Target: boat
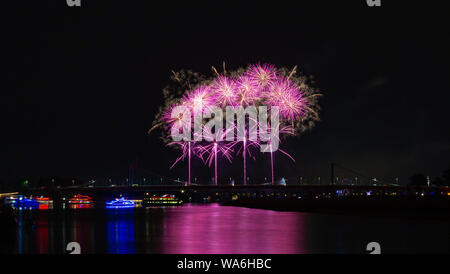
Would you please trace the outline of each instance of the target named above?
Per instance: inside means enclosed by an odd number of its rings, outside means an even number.
[[[39,209],[39,202],[34,199],[30,198],[26,198],[22,196],[19,196],[15,202],[16,203],[12,203],[12,207],[20,209]]]
[[[47,209],[52,208],[52,206],[53,200],[52,202],[49,198],[37,197],[26,197],[22,195],[12,195],[5,198],[5,204],[17,209],[21,210],[22,209]]]
[[[24,198],[23,199],[19,199],[18,204],[20,206],[26,207],[30,207],[34,208],[35,207],[39,207],[39,202],[34,199]]]
[[[5,205],[8,205],[13,206],[18,204],[19,199],[23,199],[25,197],[22,195],[9,195],[11,196],[7,196],[4,200]]]
[[[123,197],[119,198],[114,199],[116,200],[107,201],[106,203],[106,207],[109,208],[134,208],[135,206],[135,202],[130,200],[128,200]]]
[[[134,202],[135,207],[142,207],[142,200],[138,199],[133,199],[135,200],[129,200],[133,202]]]
[[[182,205],[183,201],[175,197],[175,195],[167,194],[160,196],[151,196],[147,193],[145,198],[142,200],[142,204],[144,207],[161,206],[178,206]]]
[[[93,202],[91,197],[78,194],[69,199],[68,203],[71,204],[92,204]]]
[[[49,200],[51,199],[49,197],[39,196],[40,197],[35,197],[34,199],[41,204],[52,204],[53,202],[53,200]]]
[[[39,197],[35,197],[35,199],[39,204],[39,209],[52,209],[53,207],[53,200],[49,200],[51,199],[48,197],[41,196]]]

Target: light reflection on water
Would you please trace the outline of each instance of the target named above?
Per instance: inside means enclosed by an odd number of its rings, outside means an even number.
[[[304,225],[301,214],[289,212],[279,212],[231,207],[222,207],[214,204],[209,206],[200,207],[190,214],[192,207],[181,208],[170,218],[165,219],[165,233],[162,239],[164,243],[163,253],[245,253],[304,253],[301,236]]]
[[[450,226],[448,222],[416,220],[391,220],[358,217],[311,214],[296,212],[282,212],[234,207],[226,207],[215,204],[195,205],[187,204],[181,207],[168,208],[68,209],[58,213],[54,210],[18,212],[19,225],[15,253],[65,253],[66,244],[73,241],[80,243],[82,253],[156,253],[183,254],[204,253],[208,254],[227,253],[247,254],[252,253],[282,254],[313,253],[366,253],[365,246],[368,242],[379,241],[386,253],[449,253],[450,237],[448,233]]]
[[[137,252],[135,252],[134,215],[134,209],[130,208],[111,208],[106,211],[107,217],[106,231],[107,245],[107,253],[114,254],[133,254]]]
[[[88,209],[93,208],[93,204],[83,204],[73,203],[75,204],[70,204],[69,203],[68,208],[73,209]]]

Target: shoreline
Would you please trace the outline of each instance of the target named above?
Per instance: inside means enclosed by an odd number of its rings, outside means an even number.
[[[297,212],[321,214],[383,218],[417,219],[430,220],[440,220],[450,222],[450,199],[421,199],[409,198],[353,199],[348,199],[344,198],[338,199],[306,199],[302,200],[294,199],[279,199],[258,198],[254,199],[243,199],[232,201],[221,202],[220,205],[225,206],[230,206],[286,212]]]

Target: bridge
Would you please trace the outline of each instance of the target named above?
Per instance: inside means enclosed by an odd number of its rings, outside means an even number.
[[[372,180],[373,177],[365,175],[336,163],[331,163],[330,183],[326,184],[306,184],[302,183],[292,184],[250,184],[244,185],[220,184],[216,185],[212,184],[193,184],[189,185],[185,182],[171,178],[160,176],[161,180],[153,180],[158,184],[145,184],[145,179],[143,184],[134,184],[134,166],[130,167],[130,177],[127,184],[123,185],[95,185],[90,182],[82,185],[62,186],[54,186],[53,183],[48,186],[39,188],[31,188],[21,193],[27,195],[48,195],[58,199],[58,197],[70,197],[77,194],[82,194],[91,196],[98,199],[105,199],[119,196],[120,195],[131,198],[136,197],[141,197],[146,193],[158,195],[167,194],[174,194],[187,199],[202,200],[206,197],[215,200],[228,200],[235,196],[262,197],[274,196],[281,197],[296,195],[304,197],[318,197],[316,196],[338,197],[344,195],[412,195],[435,193],[439,193],[444,195],[448,195],[450,189],[446,188],[432,187],[426,186],[422,187],[402,186],[386,180]],[[367,183],[364,185],[358,180],[352,182],[335,180],[336,168],[346,171],[361,178],[365,178]],[[162,181],[163,177],[166,181],[163,185]]]
[[[77,194],[88,195],[100,200],[107,199],[121,195],[131,198],[137,198],[141,197],[146,193],[158,195],[167,194],[174,194],[187,200],[193,200],[198,201],[206,198],[214,200],[230,200],[233,196],[262,197],[288,197],[292,196],[313,197],[317,196],[337,197],[344,194],[349,195],[402,195],[438,193],[448,195],[450,190],[448,188],[430,187],[418,187],[387,185],[380,186],[370,185],[363,186],[351,185],[277,185],[266,184],[262,185],[158,185],[136,186],[92,186],[31,189],[23,194],[32,195],[48,195],[54,197],[70,197]]]

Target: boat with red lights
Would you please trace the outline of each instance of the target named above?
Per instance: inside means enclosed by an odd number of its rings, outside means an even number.
[[[39,204],[39,209],[52,209],[53,207],[53,199],[52,201],[49,197],[39,196],[38,197],[34,197],[34,198]]]
[[[38,197],[34,197],[35,200],[42,204],[48,204],[53,203],[53,199],[52,201],[49,197],[40,196]]]

